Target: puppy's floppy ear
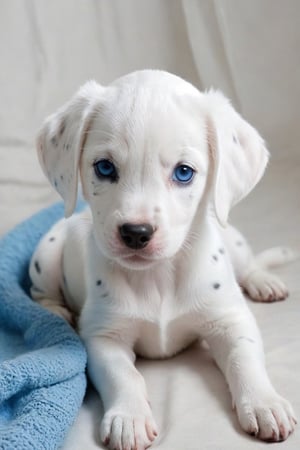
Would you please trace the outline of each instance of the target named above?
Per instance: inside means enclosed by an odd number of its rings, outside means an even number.
[[[266,148],[263,140],[255,129],[243,119],[233,108],[228,100],[227,100],[220,92],[210,91],[205,94],[208,112],[207,121],[207,132],[209,148],[213,164],[213,199],[216,215],[221,225],[226,227],[229,212],[231,208],[251,191],[262,176],[267,165],[269,154]]]
[[[78,182],[78,167],[82,150],[84,146],[88,130],[90,126],[96,106],[100,104],[104,89],[94,81],[89,81],[78,90],[74,97],[56,112],[46,119],[37,137],[37,145],[39,160],[43,170],[52,185],[62,197],[65,203],[65,216],[69,217],[72,213],[76,205]]]

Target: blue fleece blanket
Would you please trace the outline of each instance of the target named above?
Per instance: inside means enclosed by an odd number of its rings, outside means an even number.
[[[84,396],[86,385],[85,367],[86,363],[86,353],[78,335],[64,320],[42,308],[29,297],[30,281],[28,277],[28,267],[31,255],[40,238],[56,220],[63,216],[63,206],[59,204],[44,210],[18,226],[0,241],[0,450],[47,450],[59,448],[62,444],[66,433],[75,418]]]

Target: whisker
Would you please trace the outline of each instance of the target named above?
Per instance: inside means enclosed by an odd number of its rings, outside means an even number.
[[[192,245],[189,243],[185,241],[182,246],[182,249],[185,254],[188,255],[189,253],[192,249]]]

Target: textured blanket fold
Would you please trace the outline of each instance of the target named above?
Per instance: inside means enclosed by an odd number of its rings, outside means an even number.
[[[29,450],[58,449],[62,444],[66,433],[75,418],[84,396],[86,385],[85,367],[86,363],[86,353],[79,337],[66,322],[33,302],[29,296],[28,266],[32,253],[40,238],[54,222],[63,216],[63,206],[59,204],[44,210],[18,226],[0,241],[0,450]]]

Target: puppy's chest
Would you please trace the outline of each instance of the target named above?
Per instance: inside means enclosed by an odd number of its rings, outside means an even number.
[[[155,358],[171,356],[186,347],[198,338],[202,326],[205,322],[207,317],[207,311],[216,305],[221,303],[226,289],[225,282],[220,283],[220,277],[208,277],[208,270],[202,270],[190,276],[188,271],[173,271],[161,267],[161,270],[144,273],[133,273],[125,277],[124,274],[116,274],[99,288],[108,296],[104,298],[100,296],[98,304],[100,309],[99,314],[95,311],[91,310],[93,317],[108,317],[102,322],[104,331],[109,329],[124,336],[129,336],[130,343],[134,345],[135,351],[142,356]]]
[[[150,358],[157,358],[171,356],[183,349],[193,342],[197,337],[197,324],[198,318],[193,311],[190,304],[184,304],[184,299],[179,297],[172,285],[165,289],[158,289],[154,284],[149,292],[137,294],[133,300],[129,310],[123,312],[127,317],[136,331],[134,349],[137,354]]]
[[[192,314],[187,314],[175,317],[173,316],[162,315],[151,321],[144,320],[140,322],[139,332],[136,340],[134,349],[136,353],[142,356],[150,358],[161,358],[171,356],[177,353],[189,345],[196,340],[198,336],[196,331],[197,327],[194,323],[194,318]]]

